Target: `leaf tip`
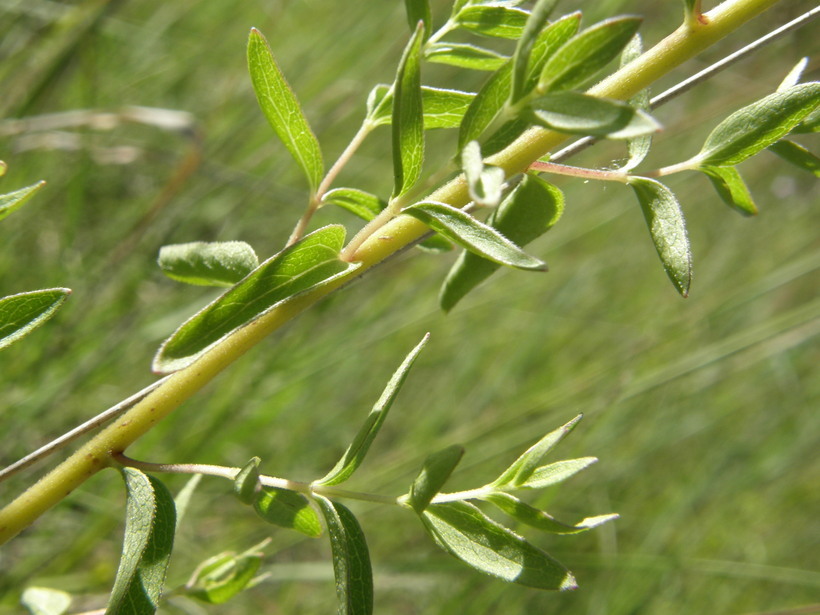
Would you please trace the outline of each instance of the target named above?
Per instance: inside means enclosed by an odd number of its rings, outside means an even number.
[[[568,572],[561,583],[558,588],[559,591],[571,591],[577,589],[578,585],[576,580],[572,573]]]

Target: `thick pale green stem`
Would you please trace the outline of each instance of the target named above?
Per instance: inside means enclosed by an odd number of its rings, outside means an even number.
[[[0,545],[30,525],[44,512],[60,501],[91,476],[110,463],[112,455],[121,452],[215,377],[226,367],[263,338],[349,280],[343,279],[290,300],[237,332],[189,367],[178,372],[18,498],[0,511]],[[705,24],[684,25],[636,60],[589,90],[594,95],[625,99],[636,93],[780,0],[728,0],[705,15]],[[374,233],[356,250],[355,259],[362,262],[356,276],[417,240],[430,229],[409,216],[399,216]],[[503,168],[509,177],[521,172],[566,139],[566,135],[538,129],[527,132],[512,145],[492,158],[490,162]],[[437,190],[430,198],[458,207],[467,205],[469,198],[464,177],[459,177]]]

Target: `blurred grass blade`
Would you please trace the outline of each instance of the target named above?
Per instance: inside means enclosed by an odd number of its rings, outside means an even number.
[[[49,588],[39,587],[28,587],[23,591],[20,602],[33,615],[64,615],[69,609],[72,599],[71,595],[64,591]]]
[[[276,64],[269,46],[263,35],[254,27],[250,33],[247,52],[250,75],[256,96],[262,110],[274,130],[306,175],[312,192],[315,192],[321,182],[324,170],[320,146],[305,117],[294,93]]]
[[[326,475],[313,483],[321,485],[335,485],[343,482],[349,478],[361,464],[384,421],[410,369],[429,338],[428,333],[420,342],[407,356],[391,378],[351,444],[331,471]]]
[[[54,288],[25,292],[5,297],[0,300],[0,349],[5,348],[22,338],[51,318],[72,292],[68,288]]]
[[[666,186],[652,179],[633,176],[629,181],[638,198],[654,244],[666,272],[680,294],[684,297],[688,296],[692,273],[692,260],[684,217],[676,197]]]
[[[153,368],[157,373],[169,373],[186,367],[219,342],[272,309],[277,305],[301,293],[325,284],[354,270],[357,266],[340,260],[338,256],[345,239],[345,228],[339,225],[331,225],[316,231],[264,262],[253,272],[179,327],[173,335],[163,343],[154,359]]]
[[[427,46],[424,52],[424,56],[427,61],[476,70],[493,71],[501,67],[509,58],[493,50],[466,43],[458,43],[440,42]]]
[[[758,210],[746,185],[736,168],[732,166],[715,167],[711,166],[702,166],[697,169],[704,173],[709,179],[721,199],[728,205],[742,214],[748,216],[756,215]]]
[[[812,174],[816,177],[820,177],[820,159],[811,152],[801,145],[793,141],[785,139],[781,139],[768,147],[768,149],[785,160],[802,169]]]
[[[195,242],[163,246],[159,252],[158,263],[164,274],[173,280],[196,285],[230,287],[244,278],[259,265],[257,255],[249,244],[239,241],[228,242]]]
[[[423,108],[420,77],[421,50],[423,35],[423,26],[419,24],[405,49],[398,69],[394,89],[394,98],[392,108],[392,140],[394,183],[393,198],[397,198],[409,191],[420,177],[424,155],[424,127]]]
[[[627,143],[628,160],[620,169],[626,172],[631,171],[644,161],[650,150],[652,143],[652,133],[628,138]],[[624,67],[642,55],[643,51],[642,38],[637,32],[624,49],[621,55],[621,67]],[[649,89],[645,88],[628,101],[632,107],[644,112],[649,112],[651,106]]]
[[[541,178],[527,174],[524,179],[507,197],[489,219],[488,224],[517,245],[524,246],[546,232],[559,220],[564,208],[564,200],[561,191]],[[464,296],[498,269],[500,265],[466,250],[452,267],[442,287],[439,298],[440,307],[446,312],[453,308]]]
[[[0,195],[0,221],[12,213],[24,205],[33,195],[37,191],[45,185],[46,181],[41,181],[29,186],[4,195]],[[5,165],[1,168],[5,169]]]
[[[782,91],[776,92],[735,112],[715,128],[707,138],[702,150],[694,159],[699,165],[718,166],[735,165],[774,143],[786,135],[820,104],[820,82],[811,82],[797,85]]]
[[[542,70],[538,86],[540,92],[577,89],[584,85],[618,55],[637,31],[641,22],[641,18],[625,16],[606,20],[594,25],[578,34],[561,46],[547,61]]]
[[[574,459],[558,461],[550,464],[538,467],[524,480],[517,484],[516,488],[525,489],[542,489],[559,483],[564,481],[598,461],[594,456]]]
[[[342,208],[365,220],[369,221],[376,217],[388,204],[375,195],[353,188],[336,188],[326,193],[323,198],[322,204],[332,204]]]
[[[408,22],[411,32],[415,31],[419,22],[423,22],[424,32],[424,41],[428,38],[430,34],[432,26],[432,18],[429,0],[405,0],[405,6]]]
[[[240,501],[246,504],[253,504],[256,499],[256,495],[261,489],[260,477],[258,469],[261,459],[258,457],[253,457],[246,465],[241,468],[234,479],[234,493]]]
[[[404,209],[402,213],[409,215],[419,220],[451,241],[483,257],[500,264],[525,270],[546,271],[546,264],[524,252],[521,248],[491,227],[479,221],[463,211],[442,203],[425,201]]]
[[[457,128],[460,124],[464,115],[476,94],[462,91],[422,86],[421,90],[423,111],[423,124],[425,130],[440,128]],[[380,84],[373,89],[368,98],[368,112],[367,121],[374,127],[382,125],[390,125],[392,121],[392,113],[393,97],[390,86]]]
[[[464,454],[464,450],[462,446],[453,445],[427,457],[421,470],[411,486],[409,494],[409,502],[415,512],[421,514],[423,510],[427,508],[434,496],[439,493]]]
[[[537,99],[532,102],[534,121],[543,127],[566,133],[618,139],[629,139],[654,133],[660,130],[660,126],[651,116],[622,101],[601,98],[575,92],[566,91],[548,94]]]
[[[316,494],[314,497],[326,521],[331,546],[337,598],[339,605],[337,615],[369,615],[373,613],[373,576],[369,553],[365,537],[359,524],[352,512],[344,506]]]
[[[577,587],[574,577],[566,568],[546,553],[535,547],[521,537],[487,517],[476,507],[466,502],[460,501],[431,505],[421,515],[422,522],[437,544],[470,567],[489,575],[497,577],[509,582],[545,590],[571,590]]]
[[[317,537],[321,535],[322,531],[317,513],[310,505],[306,497],[294,491],[272,487],[265,487],[256,496],[253,506],[258,515],[269,523],[288,529],[292,529],[309,537]]]
[[[542,459],[560,442],[571,432],[583,417],[583,415],[578,415],[570,421],[544,436],[514,461],[491,485],[497,487],[517,487],[527,481],[541,464]]]
[[[486,495],[482,499],[492,504],[515,520],[545,532],[557,534],[575,534],[587,531],[619,517],[616,513],[586,518],[574,525],[562,523],[546,513],[535,508],[508,493],[500,492],[495,492]]]
[[[527,76],[531,53],[536,42],[558,0],[538,0],[532,10],[522,34],[518,40],[513,58],[513,73],[512,77],[511,102],[515,103],[528,93],[527,82]]]
[[[146,475],[137,469],[125,467],[121,471],[126,484],[127,492],[125,535],[123,550],[113,589],[105,615],[150,615],[156,611],[160,599],[173,546],[176,516],[173,499],[167,488],[157,479]]]
[[[456,23],[460,27],[482,36],[511,39],[519,39],[523,33],[529,16],[528,12],[523,9],[496,4],[489,5],[476,4],[465,7],[459,11],[455,18]]]

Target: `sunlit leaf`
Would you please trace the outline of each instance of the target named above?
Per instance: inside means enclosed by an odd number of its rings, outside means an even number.
[[[703,166],[698,169],[707,176],[722,200],[728,205],[742,214],[748,216],[757,214],[758,210],[746,185],[736,168],[732,166],[717,167],[709,166]]]
[[[371,220],[383,210],[387,205],[387,203],[375,195],[353,188],[337,188],[326,193],[323,198],[323,204],[333,204],[343,208],[357,216],[367,221]]]
[[[211,348],[240,328],[252,322],[281,303],[301,293],[325,284],[352,271],[357,266],[340,260],[338,256],[345,239],[344,226],[331,225],[316,231],[264,262],[252,273],[183,324],[161,347],[154,360],[153,369],[161,373],[173,372],[189,365]]]
[[[509,96],[511,86],[513,63],[509,61],[492,74],[469,105],[461,123],[458,142],[458,150],[462,151],[468,142],[480,139],[495,117],[503,107]]]
[[[259,550],[270,542],[266,540],[243,553],[237,554],[230,552],[220,554],[207,559],[198,566],[185,588],[185,594],[210,604],[220,604],[225,603],[250,585],[261,565],[264,554]]]
[[[532,103],[534,121],[540,125],[560,132],[616,139],[628,139],[653,133],[660,130],[660,126],[651,116],[622,101],[601,98],[575,92],[564,91],[548,94],[536,99]]]
[[[640,165],[649,153],[652,142],[652,133],[628,138],[627,143],[628,159],[624,165],[620,167],[623,171],[628,172]],[[637,59],[643,52],[641,35],[636,34],[625,47],[621,55],[621,67],[625,66]],[[650,109],[650,91],[646,87],[628,101],[631,106],[647,113]]]
[[[494,505],[500,510],[517,521],[546,532],[557,534],[575,534],[587,531],[619,517],[617,514],[609,514],[586,518],[574,525],[562,523],[548,514],[533,507],[510,494],[502,492],[495,492],[484,495],[481,499]]]
[[[0,221],[21,207],[31,198],[31,196],[45,185],[45,180],[40,182],[4,195],[0,195]]]
[[[538,0],[527,21],[523,32],[516,45],[513,63],[511,102],[515,103],[528,93],[527,82],[528,68],[532,52],[539,35],[546,24],[549,16],[557,3],[557,0]]]
[[[460,501],[430,505],[420,516],[426,528],[438,545],[472,568],[512,583],[547,590],[571,590],[577,587],[574,577],[566,568],[550,556],[507,528],[490,519],[474,506],[466,502]]]
[[[72,600],[70,593],[59,590],[41,587],[28,587],[23,592],[21,599],[21,604],[28,609],[31,615],[63,615],[67,612]]]
[[[580,26],[581,18],[581,12],[574,12],[564,16],[544,28],[538,36],[532,48],[527,65],[526,78],[524,89],[528,92],[532,91],[538,84],[545,64],[555,53],[559,49],[577,33]]]
[[[157,479],[146,475],[137,469],[125,467],[121,470],[127,490],[125,536],[122,554],[114,585],[105,615],[150,615],[156,611],[162,592],[174,540],[175,522],[175,511],[173,498],[165,486]]]
[[[336,485],[348,479],[361,464],[384,421],[410,369],[429,338],[429,333],[421,341],[407,356],[391,378],[351,444],[331,471],[322,478],[313,483],[321,485]]]
[[[808,64],[809,59],[808,57],[804,57],[795,65],[781,82],[776,91],[781,92],[790,88],[798,84]]]
[[[461,27],[483,36],[513,39],[518,39],[523,34],[529,13],[522,9],[494,3],[490,5],[475,4],[466,6],[458,12],[455,19],[456,23]]]
[[[465,212],[443,203],[424,201],[403,210],[403,213],[410,215],[419,220],[454,243],[497,263],[521,269],[541,271],[547,270],[545,263],[527,254],[518,246],[502,235],[498,231],[474,218]]]
[[[683,297],[688,296],[692,272],[692,261],[688,238],[683,214],[675,196],[667,187],[653,179],[638,177],[632,177],[629,182],[638,198],[654,244],[666,272],[676,288]]]
[[[373,578],[368,547],[360,525],[351,511],[341,504],[317,495],[315,499],[326,520],[331,546],[337,598],[339,606],[337,615],[370,615],[373,611]]]
[[[263,487],[262,491],[257,493],[253,506],[258,515],[268,522],[281,527],[294,530],[310,537],[317,537],[321,535],[322,531],[317,513],[310,505],[306,497],[294,491],[272,487]]]
[[[425,59],[431,62],[444,64],[477,70],[495,71],[507,61],[507,57],[495,51],[470,44],[460,43],[439,42],[428,46],[425,50],[424,55]]]
[[[316,190],[321,181],[324,171],[320,146],[305,117],[294,93],[276,64],[267,41],[255,27],[250,33],[247,50],[249,70],[256,97],[265,116],[277,135],[305,173],[312,191]]]
[[[420,25],[415,31],[405,50],[400,63],[393,89],[394,94],[392,109],[392,140],[394,183],[393,198],[397,198],[407,192],[417,181],[421,172],[424,155],[424,126],[420,74],[421,48],[424,28]]]
[[[251,504],[255,501],[257,493],[261,488],[260,477],[258,469],[261,459],[258,457],[253,457],[246,465],[241,468],[234,479],[234,493],[240,501],[246,504]]]
[[[414,481],[409,492],[409,503],[416,512],[420,513],[428,506],[435,495],[439,492],[461,459],[464,453],[463,447],[454,445],[437,452],[427,457],[419,474]]]
[[[564,481],[598,461],[596,457],[586,457],[582,458],[567,460],[563,460],[535,468],[527,478],[516,485],[517,489],[542,489],[559,483]]]
[[[421,90],[423,111],[423,121],[425,130],[440,128],[457,128],[475,95],[471,93],[462,91],[422,86]],[[392,121],[392,105],[393,98],[390,87],[382,84],[375,87],[371,92],[369,99],[373,105],[368,114],[368,120],[373,126],[390,125]]]
[[[462,165],[468,185],[468,189],[471,200],[477,204],[488,207],[496,207],[501,199],[505,178],[505,174],[502,168],[491,166],[485,166],[482,158],[480,145],[475,140],[466,145],[462,153]]]
[[[564,200],[561,191],[536,175],[526,175],[523,180],[507,197],[488,220],[488,224],[519,246],[525,246],[551,228],[561,216],[564,208]],[[465,251],[454,264],[442,287],[439,299],[441,308],[447,312],[470,291],[482,282],[498,269],[500,265],[477,255],[469,251]]]
[[[785,139],[781,139],[768,147],[768,149],[785,160],[802,169],[811,173],[816,177],[820,177],[820,159],[811,152],[801,145],[793,141]]]
[[[63,288],[54,288],[25,292],[0,298],[0,350],[19,340],[50,319],[66,300],[71,293],[71,289]]]
[[[229,242],[196,242],[163,246],[159,251],[158,263],[164,274],[177,281],[197,285],[230,287],[241,280],[258,266],[258,259],[253,249],[246,242],[233,241]]]

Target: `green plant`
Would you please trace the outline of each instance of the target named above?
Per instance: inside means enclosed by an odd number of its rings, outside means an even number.
[[[249,48],[252,73],[264,112],[305,171],[312,189],[308,209],[292,235],[289,248],[257,267],[252,251],[235,245],[174,247],[161,253],[161,266],[179,280],[238,283],[219,300],[188,321],[163,346],[155,361],[156,371],[176,373],[153,388],[127,414],[26,497],[10,507],[3,518],[25,525],[36,511],[59,499],[65,479],[72,486],[109,461],[109,452],[122,450],[155,422],[157,415],[169,412],[254,342],[315,301],[433,229],[446,239],[469,249],[448,278],[441,300],[446,310],[499,264],[534,270],[543,269],[543,264],[519,248],[553,225],[564,206],[559,192],[540,178],[530,174],[501,203],[503,183],[527,168],[628,183],[637,194],[664,266],[681,294],[688,294],[691,261],[680,208],[669,190],[653,179],[675,171],[695,169],[714,177],[722,197],[749,213],[750,200],[732,165],[765,146],[787,147],[777,140],[796,128],[810,130],[817,122],[803,119],[817,106],[817,84],[795,85],[799,71],[776,93],[721,124],[699,155],[682,164],[637,176],[630,173],[648,149],[646,138],[658,125],[642,111],[598,97],[603,93],[618,97],[634,94],[667,68],[763,7],[737,1],[716,12],[707,28],[691,6],[681,34],[593,89],[596,97],[571,92],[617,55],[638,28],[634,18],[618,19],[575,35],[577,15],[557,20],[544,29],[550,3],[541,2],[530,19],[514,6],[495,7],[457,3],[453,19],[426,40],[426,52],[431,58],[462,63],[483,53],[470,46],[445,53],[441,39],[449,28],[463,27],[520,38],[511,62],[487,52],[481,62],[497,71],[478,96],[421,88],[417,70],[426,28],[416,26],[393,87],[377,87],[371,96],[366,124],[340,159],[343,164],[366,134],[382,123],[391,123],[394,146],[395,189],[389,202],[353,189],[327,190],[339,165],[324,176],[318,146],[259,34],[252,33]],[[563,136],[530,128],[534,123],[568,133],[628,137],[632,154],[625,170],[607,171],[571,168],[548,161],[538,162]],[[460,125],[458,149],[464,173],[433,194],[415,186],[420,177],[424,128]],[[345,248],[343,228],[330,226],[302,237],[313,213],[322,203],[336,203],[372,220]],[[316,497],[339,551],[347,543],[338,537],[355,528],[345,510]],[[125,472],[132,500],[167,502],[167,496],[157,484],[132,470]],[[487,226],[457,208],[469,202],[497,210]],[[429,464],[445,477],[458,458],[457,451],[448,449]],[[434,522],[472,527],[472,509],[454,508],[452,516]],[[411,24],[427,14],[424,5],[410,3]],[[504,497],[496,494],[494,504],[521,511]],[[180,470],[180,466],[143,466],[157,470]],[[112,461],[136,467],[137,463],[116,456]],[[432,497],[440,485],[420,488]],[[811,155],[795,157],[811,168]],[[125,557],[123,579],[133,567]],[[433,524],[431,531],[441,539],[442,528]],[[562,54],[580,60],[576,64],[562,59]]]

